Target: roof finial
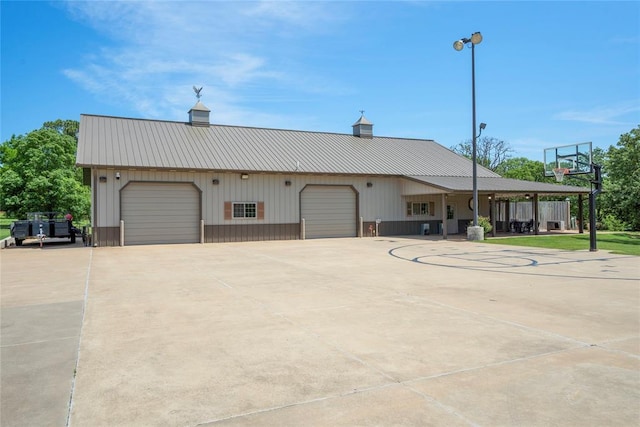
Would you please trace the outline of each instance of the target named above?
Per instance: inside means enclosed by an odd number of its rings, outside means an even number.
[[[364,114],[365,110],[361,109],[363,110],[359,110],[362,116],[364,116]]]
[[[203,88],[204,87],[196,88],[196,86],[193,86],[193,89],[195,93],[198,100],[199,101],[201,97],[201,92]]]

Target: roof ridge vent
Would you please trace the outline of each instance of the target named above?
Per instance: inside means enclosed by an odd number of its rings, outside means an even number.
[[[197,103],[188,111],[189,117],[189,123],[193,126],[210,127],[210,111],[205,105],[200,102],[202,87],[198,88],[196,86],[192,86],[197,98]]]
[[[372,131],[373,125],[364,115],[364,110],[361,110],[361,115],[359,119],[352,125],[353,129],[353,135],[363,138],[369,138],[369,139],[373,138],[373,133]]]

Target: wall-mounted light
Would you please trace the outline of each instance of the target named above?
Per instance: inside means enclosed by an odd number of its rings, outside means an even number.
[[[291,186],[291,181],[289,180],[285,180],[285,186]]]
[[[488,200],[492,200],[492,196],[490,194],[488,197]]]
[[[213,179],[212,182],[213,185],[218,185],[219,183],[219,179]]]
[[[241,174],[240,177],[242,180],[247,180],[249,179],[249,175],[247,174]]]
[[[115,175],[115,177],[118,181],[120,178],[120,172],[116,172]]]
[[[525,197],[525,199],[529,200],[531,196],[528,194],[526,194]]]
[[[99,178],[99,182],[101,182],[102,183],[107,182],[107,177],[105,176],[100,176]]]
[[[374,185],[373,184],[372,182],[367,182],[367,184],[366,184],[368,188],[370,188]]]

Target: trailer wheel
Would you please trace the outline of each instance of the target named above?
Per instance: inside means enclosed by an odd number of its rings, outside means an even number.
[[[23,240],[24,239],[20,239],[16,238],[15,241],[16,246],[22,246]]]

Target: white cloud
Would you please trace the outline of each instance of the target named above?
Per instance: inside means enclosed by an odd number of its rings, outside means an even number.
[[[630,114],[640,112],[640,104],[636,101],[622,103],[617,105],[598,107],[587,110],[570,110],[556,113],[553,118],[558,120],[573,121],[595,124],[616,125],[634,125],[634,121],[625,120],[624,117]]]
[[[319,88],[330,91],[333,85],[322,77],[297,70],[295,61],[286,55],[287,49],[292,49],[300,38],[311,37],[328,30],[334,22],[343,19],[334,2],[194,2],[190,1],[80,2],[70,1],[65,5],[72,16],[108,38],[110,44],[95,52],[87,53],[82,62],[63,71],[65,75],[94,95],[115,105],[129,105],[143,117],[182,120],[186,113],[175,111],[196,101],[190,87],[194,84],[204,86],[203,100],[211,109],[230,111],[239,116],[253,113],[242,108],[243,98],[255,92],[266,98],[281,96],[279,88],[287,86],[302,96]]]

